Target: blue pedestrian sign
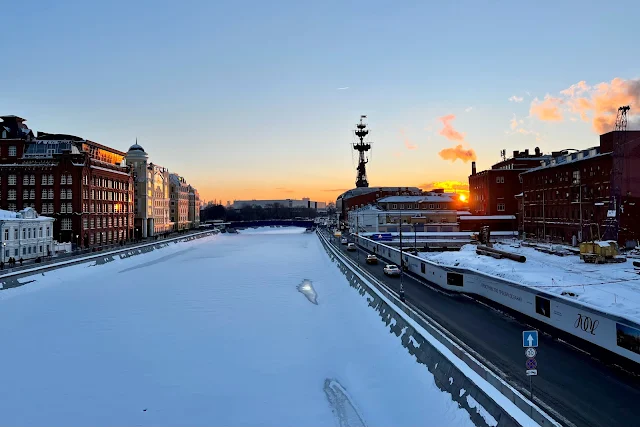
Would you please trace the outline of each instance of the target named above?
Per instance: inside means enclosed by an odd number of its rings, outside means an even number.
[[[523,347],[538,347],[538,331],[523,331]]]

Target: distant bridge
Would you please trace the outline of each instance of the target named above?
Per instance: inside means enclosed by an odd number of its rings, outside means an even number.
[[[309,220],[296,219],[294,220],[267,220],[245,221],[231,221],[227,227],[238,229],[256,227],[269,227],[273,226],[288,227],[292,226],[299,227],[307,228],[314,227],[314,220]]]

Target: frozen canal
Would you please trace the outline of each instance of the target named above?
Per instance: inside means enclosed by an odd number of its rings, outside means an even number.
[[[234,235],[220,235],[170,246],[165,249],[100,266],[77,265],[30,278],[36,281],[19,288],[0,291],[0,343],[1,347],[0,420],[1,425],[155,425],[384,426],[393,425],[472,426],[468,413],[435,386],[433,376],[406,350],[329,259],[315,234],[303,234],[301,229],[270,229]]]

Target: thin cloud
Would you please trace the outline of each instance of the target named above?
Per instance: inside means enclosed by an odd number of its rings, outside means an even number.
[[[469,161],[473,161],[477,159],[476,153],[472,148],[466,149],[460,144],[456,146],[451,148],[447,148],[442,150],[438,153],[442,159],[447,160],[454,162],[459,159],[466,163]]]
[[[507,99],[511,102],[521,103],[524,99],[523,97],[519,97],[515,95],[514,95]]]
[[[344,192],[349,190],[347,189],[322,189],[319,191],[328,192]]]
[[[440,130],[439,134],[452,141],[464,141],[465,137],[465,133],[461,133],[454,129],[453,125],[450,123],[455,119],[455,115],[451,114],[438,118],[443,123],[444,127]]]
[[[407,136],[404,130],[402,129],[401,128],[400,132],[402,136],[405,147],[409,150],[415,150],[418,148],[416,144],[409,138]]]
[[[513,114],[513,116],[511,120],[510,121],[510,127],[513,131],[514,130],[518,127],[519,124],[517,118],[515,114]]]
[[[465,108],[465,110],[463,111],[467,112],[471,112],[473,110],[473,106],[472,106]]]
[[[288,188],[282,187],[276,187],[275,190],[286,193],[292,193],[295,191],[293,190]]]
[[[348,87],[339,87],[341,88],[337,88],[337,90],[347,90],[350,88]]]
[[[537,118],[542,121],[563,121],[563,116],[560,107],[564,102],[561,98],[553,97],[549,95],[546,95],[543,101],[536,98],[531,102],[530,109],[530,115]]]

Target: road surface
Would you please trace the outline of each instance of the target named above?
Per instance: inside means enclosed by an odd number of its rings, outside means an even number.
[[[636,408],[640,401],[640,379],[619,369],[607,366],[578,350],[545,334],[540,334],[537,359],[539,376],[533,378],[533,394],[577,426],[599,426],[606,427],[640,425],[640,408]],[[522,332],[531,327],[463,295],[448,295],[434,290],[406,274],[403,278],[406,298],[409,302],[441,324],[475,351],[507,374],[511,380],[528,389],[529,381],[525,374],[526,357],[522,345]],[[360,266],[396,292],[399,290],[400,281],[399,277],[386,277],[383,272],[384,262],[381,258],[379,265],[367,265],[365,261],[367,252],[360,248],[355,252],[346,251],[346,245],[336,244],[341,251],[355,261],[359,258]]]

